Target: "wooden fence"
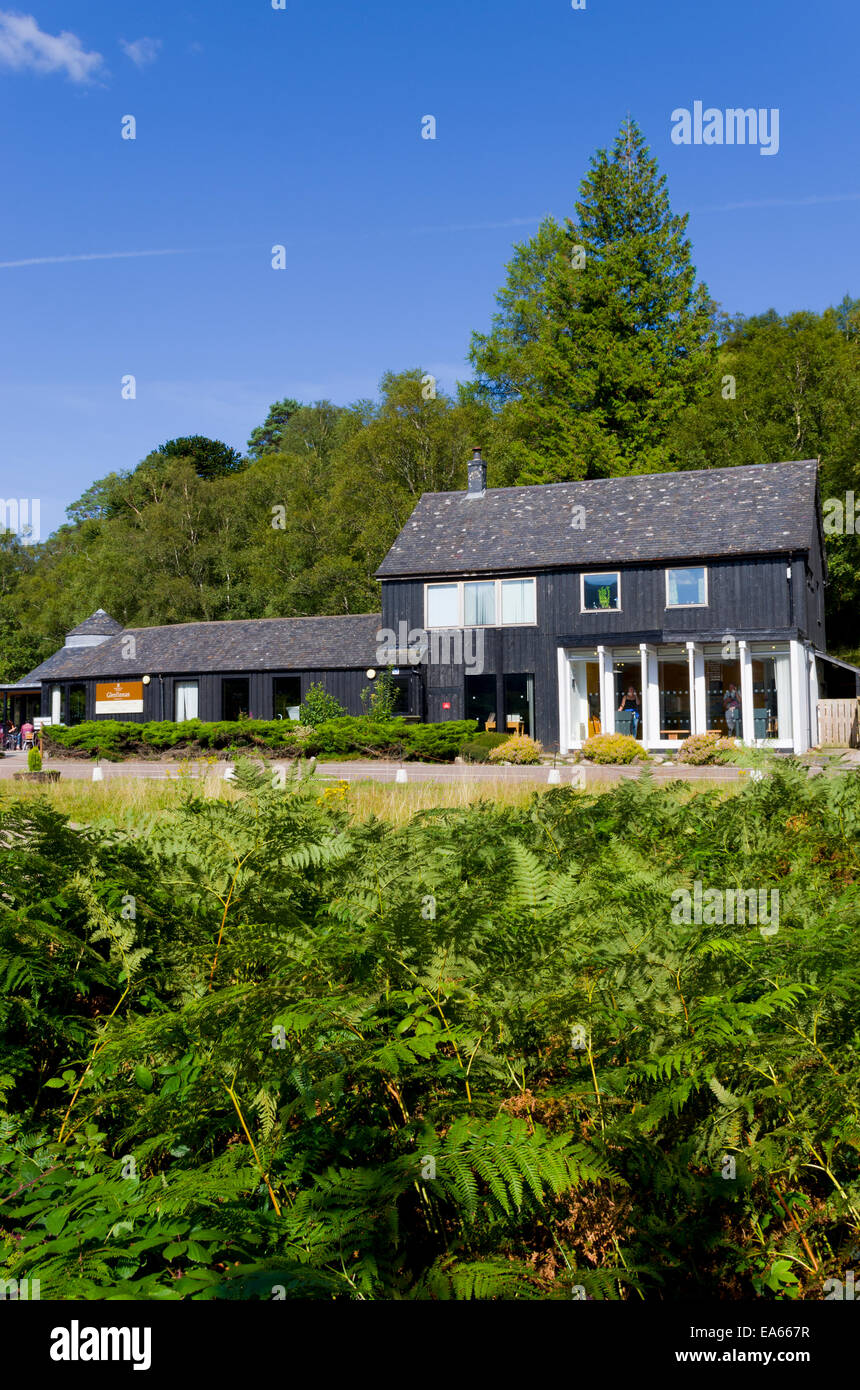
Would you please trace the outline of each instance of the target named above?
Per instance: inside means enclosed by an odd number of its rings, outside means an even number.
[[[860,747],[860,698],[852,699],[827,699],[818,701],[819,746]]]

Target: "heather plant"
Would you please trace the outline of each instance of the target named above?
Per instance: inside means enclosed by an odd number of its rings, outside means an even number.
[[[811,779],[789,759],[730,795],[628,781],[598,795],[553,788],[521,804],[427,810],[397,824],[355,817],[347,798],[321,796],[317,779],[288,772],[284,784],[241,763],[228,796],[205,799],[190,781],[143,833],[73,826],[42,796],[11,803],[0,816],[0,1277],[40,1279],[43,1298],[563,1299],[577,1286],[594,1299],[816,1298],[860,1237],[860,1044],[858,1040],[860,778]],[[767,936],[748,922],[675,921],[672,893],[699,885],[699,894],[753,886],[780,891],[779,931]]]
[[[505,762],[517,765],[534,765],[539,764],[542,751],[542,744],[526,735],[513,735],[502,743],[490,749],[487,760],[495,764]]]
[[[734,756],[739,750],[737,739],[725,737],[717,731],[711,731],[704,734],[690,736],[679,745],[678,754],[679,761],[693,765],[726,764],[734,761]]]
[[[641,742],[631,736],[618,733],[593,735],[583,742],[581,756],[595,763],[606,764],[628,764],[637,759],[647,759],[648,755]]]

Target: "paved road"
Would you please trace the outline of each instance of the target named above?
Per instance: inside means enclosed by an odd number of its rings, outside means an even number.
[[[503,782],[509,784],[548,784],[550,770],[547,766],[498,768],[480,764],[456,765],[434,765],[380,761],[319,762],[316,770],[321,777],[351,781],[396,782],[398,770],[405,772],[408,783],[474,784]],[[104,781],[122,778],[139,778],[155,780],[178,780],[179,762],[130,760],[119,763],[101,762]],[[561,785],[579,785],[584,772],[587,785],[639,778],[641,767],[596,766],[580,767],[567,765],[557,768]],[[740,775],[738,769],[731,767],[679,767],[657,763],[651,768],[656,781],[687,780],[722,783],[736,782]],[[91,780],[94,764],[87,760],[45,759],[44,770],[60,770],[63,779]],[[0,780],[11,779],[15,772],[26,771],[26,753],[7,753],[0,761]],[[193,775],[207,775],[207,764],[198,762]],[[214,764],[213,771],[224,771],[228,764],[221,762]],[[274,762],[268,766],[291,766]]]

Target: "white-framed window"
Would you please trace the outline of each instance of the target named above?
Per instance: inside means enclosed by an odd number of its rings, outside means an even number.
[[[198,681],[176,681],[174,688],[175,712],[175,722],[181,722],[198,718]]]
[[[426,628],[445,627],[462,627],[460,615],[461,602],[460,585],[456,583],[436,584],[426,586]]]
[[[463,587],[464,615],[464,626],[496,625],[496,585],[494,581],[465,581]]]
[[[581,574],[581,612],[610,612],[621,611],[620,571],[585,573]]]
[[[671,568],[666,570],[666,607],[700,607],[708,605],[707,569],[703,566]]]
[[[425,628],[460,628],[464,627],[532,625],[536,624],[536,581],[533,576],[528,578],[467,580],[425,584]]]
[[[512,579],[500,581],[501,593],[501,616],[503,625],[519,625],[534,624],[536,620],[536,585],[534,579]]]

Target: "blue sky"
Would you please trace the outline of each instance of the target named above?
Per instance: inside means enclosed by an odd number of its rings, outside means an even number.
[[[844,0],[731,0],[705,6],[686,0],[587,0],[583,11],[564,0],[289,0],[281,11],[265,0],[117,4],[114,0],[26,0],[15,10],[0,0],[0,323],[0,496],[40,497],[43,537],[93,479],[134,464],[166,438],[202,432],[241,448],[273,400],[285,395],[342,402],[374,394],[382,371],[421,365],[447,387],[465,375],[470,331],[487,327],[513,242],[532,236],[543,214],[567,215],[593,149],[611,142],[628,110],[638,120],[669,181],[673,207],[691,213],[690,232],[699,273],[726,311],[816,309],[860,291],[856,269],[860,204],[856,78],[860,9]],[[671,143],[671,112],[700,100],[713,107],[779,108],[781,148],[770,158],[751,146],[679,146]],[[287,246],[287,270],[270,268],[274,244]],[[421,139],[421,118],[436,117],[437,139]],[[137,140],[120,139],[125,115],[137,119]],[[122,400],[121,379],[136,376],[137,399]]]

